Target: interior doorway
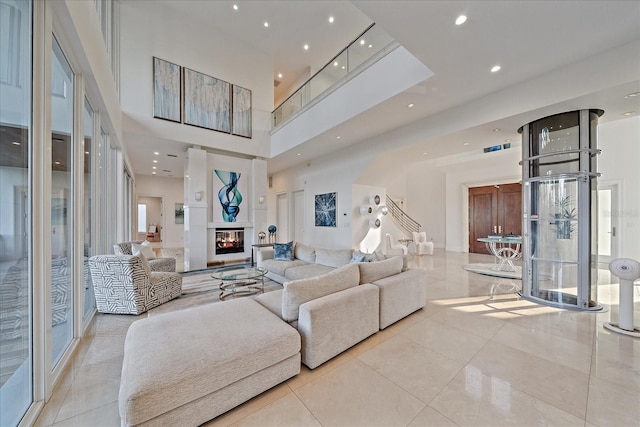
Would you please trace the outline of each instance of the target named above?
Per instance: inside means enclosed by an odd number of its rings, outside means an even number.
[[[618,257],[620,244],[619,233],[619,218],[618,183],[603,183],[598,184],[598,250],[599,262],[607,265],[614,259]]]
[[[138,196],[137,201],[137,240],[147,240],[151,242],[162,242],[162,231],[164,227],[163,216],[163,198],[154,196]]]
[[[293,240],[297,242],[304,242],[304,190],[299,190],[292,193],[292,209],[293,213],[292,218],[293,222],[292,226],[293,232]]]
[[[503,184],[469,188],[469,252],[474,253],[490,254],[485,244],[476,239],[492,235],[506,235],[510,234],[521,235],[522,223],[522,187],[520,183]]]
[[[288,228],[289,222],[289,212],[288,193],[281,193],[277,195],[277,233],[276,238],[277,242],[289,242],[289,232]]]

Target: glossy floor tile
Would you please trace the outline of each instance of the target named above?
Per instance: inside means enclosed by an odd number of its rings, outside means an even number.
[[[207,423],[206,427],[247,426],[411,426],[524,426],[545,425],[599,427],[640,426],[640,340],[614,333],[603,328],[603,322],[618,320],[617,285],[606,270],[599,277],[599,299],[606,311],[595,313],[560,310],[526,301],[513,294],[520,282],[469,273],[461,267],[466,264],[494,262],[491,256],[445,252],[437,249],[433,256],[412,257],[411,266],[428,270],[428,302],[424,308],[381,331],[313,370],[302,366],[300,374]],[[76,353],[37,421],[36,426],[120,426],[117,401],[126,331],[132,322],[145,316],[119,316],[98,314],[89,328]],[[636,297],[636,323],[640,322],[640,297]]]

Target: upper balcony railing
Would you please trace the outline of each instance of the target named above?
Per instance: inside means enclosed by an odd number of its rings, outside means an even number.
[[[399,45],[388,34],[374,23],[369,27],[291,95],[272,112],[272,130],[274,130],[303,110],[321,99],[397,47]]]

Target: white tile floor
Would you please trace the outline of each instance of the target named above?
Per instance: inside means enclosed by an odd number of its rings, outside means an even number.
[[[435,255],[415,258],[412,266],[429,270],[428,306],[380,332],[312,371],[303,367],[299,375],[206,424],[206,426],[459,426],[533,425],[586,426],[640,426],[640,340],[606,331],[601,323],[617,318],[617,286],[609,284],[609,274],[602,274],[598,301],[612,308],[602,314],[566,311],[533,304],[506,293],[490,296],[491,289],[510,290],[510,283],[502,282],[496,287],[496,279],[467,272],[461,266],[470,262],[490,262],[490,257],[437,251]],[[38,419],[37,426],[120,426],[117,404],[124,338],[128,326],[139,317],[129,316],[98,315],[87,338],[83,342],[71,365]],[[640,303],[636,303],[636,319],[640,318]]]

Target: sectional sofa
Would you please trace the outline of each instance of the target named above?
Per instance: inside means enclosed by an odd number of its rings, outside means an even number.
[[[283,289],[260,295],[254,299],[244,298],[211,304],[151,317],[134,322],[127,333],[119,396],[119,410],[123,426],[163,426],[167,425],[198,426],[299,373],[301,362],[312,369],[420,308],[426,304],[426,270],[403,268],[403,258],[395,257],[378,261],[351,263],[356,257],[349,251],[315,249],[299,245],[297,254],[308,259],[280,261],[267,258],[270,252],[264,251],[258,259],[261,266],[269,269],[270,277],[283,279]],[[300,277],[290,281],[287,277]]]

